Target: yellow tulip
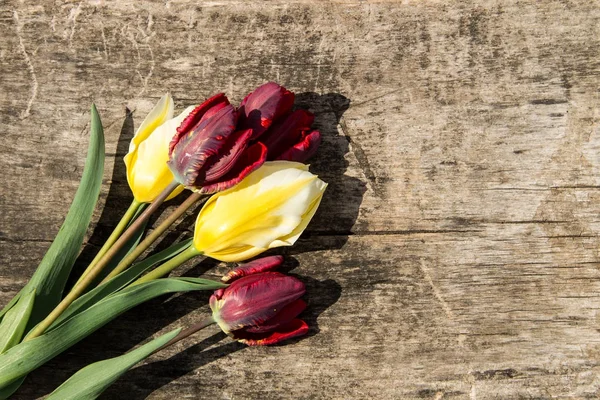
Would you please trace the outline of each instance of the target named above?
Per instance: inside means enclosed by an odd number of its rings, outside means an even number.
[[[308,166],[300,163],[285,161],[268,162],[250,174],[235,186],[211,197],[204,206],[197,217],[193,242],[195,250],[209,257],[228,262],[235,262],[248,259],[274,247],[293,245],[304,230],[317,210],[327,184],[308,171]]]
[[[169,158],[169,144],[176,132],[178,126],[194,107],[189,107],[177,117],[173,118],[174,110],[172,97],[168,94],[163,96],[138,128],[130,144],[129,151],[124,159],[127,171],[127,179],[136,201],[140,203],[151,203],[175,178],[166,164]],[[175,197],[183,190],[182,185],[172,192],[168,199]]]

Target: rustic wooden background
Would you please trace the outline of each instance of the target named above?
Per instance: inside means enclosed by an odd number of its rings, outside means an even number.
[[[285,249],[287,269],[308,282],[310,308],[304,315],[313,327],[309,336],[280,347],[248,348],[231,341],[213,327],[137,366],[106,393],[105,399],[318,399],[399,399],[600,398],[600,127],[600,4],[596,1],[406,1],[397,3],[369,1],[192,1],[4,1],[0,6],[0,304],[4,304],[25,284],[62,223],[80,178],[88,143],[89,103],[97,103],[107,132],[107,163],[104,188],[90,238],[80,258],[79,269],[104,240],[130,200],[122,159],[134,130],[163,92],[172,92],[178,110],[223,90],[236,102],[257,85],[272,79],[299,93],[298,102],[314,111],[325,142],[310,168],[331,184],[317,215],[296,247]],[[189,294],[156,300],[133,310],[29,376],[15,398],[28,399],[43,397],[84,364],[122,353],[168,329],[189,324],[207,314],[206,294]],[[158,245],[163,247],[192,230],[192,213]],[[196,276],[216,263],[208,261],[191,263],[180,271]],[[208,273],[221,274],[227,267],[219,264]]]

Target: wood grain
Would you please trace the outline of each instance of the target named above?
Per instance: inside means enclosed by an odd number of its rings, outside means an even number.
[[[133,131],[163,92],[171,91],[178,110],[223,90],[236,102],[261,82],[274,79],[299,94],[297,104],[311,109],[324,136],[322,148],[310,168],[331,184],[318,213],[298,245],[285,250],[287,268],[307,281],[310,307],[305,316],[312,326],[310,336],[282,347],[248,348],[230,341],[213,328],[153,357],[117,382],[103,398],[352,399],[409,399],[600,398],[600,273],[599,269],[600,193],[600,9],[595,1],[424,2],[328,1],[265,2],[172,0],[167,2],[101,1],[27,3],[11,0],[0,4],[0,168],[0,305],[8,301],[28,280],[62,222],[81,176],[87,143],[90,102],[98,104],[107,134],[107,167],[101,203],[77,268],[85,266],[130,201],[122,160]],[[191,294],[156,300],[133,310],[29,376],[15,399],[41,398],[84,364],[119,354],[168,329],[189,324],[206,314],[206,295]],[[191,213],[158,246],[163,247],[192,230]],[[194,276],[216,265],[204,260],[180,270]],[[208,273],[221,274],[227,267],[219,264]]]

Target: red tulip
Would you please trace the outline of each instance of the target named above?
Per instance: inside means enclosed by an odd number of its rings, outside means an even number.
[[[253,129],[252,139],[256,139],[266,131],[272,124],[275,120],[291,111],[295,98],[294,93],[290,92],[284,87],[279,85],[274,82],[268,82],[258,87],[244,98],[239,107],[240,119],[238,129]]]
[[[268,148],[267,160],[282,160],[304,162],[315,153],[321,141],[321,136],[319,132],[310,128],[315,118],[313,114],[305,110],[291,111],[295,97],[293,92],[289,91],[284,87],[271,81],[260,86],[248,95],[242,102],[239,109],[240,117],[238,124],[238,129],[253,129],[252,140],[263,143]]]
[[[202,193],[212,193],[226,189],[241,181],[244,177],[264,163],[266,159],[266,147],[261,143],[250,144],[250,139],[253,133],[252,129],[236,130],[238,114],[224,94],[220,93],[207,100],[191,112],[184,120],[178,129],[169,146],[169,159],[168,164],[176,180],[187,188]]]
[[[321,137],[320,132],[315,130],[303,136],[301,140],[286,151],[278,156],[277,160],[283,160],[300,162],[304,162],[315,154],[321,142]]]
[[[321,139],[319,131],[311,130],[311,126],[314,120],[314,115],[306,110],[296,110],[274,124],[267,131],[259,140],[268,148],[267,160],[284,160],[300,162],[304,162],[315,153],[320,143]]]
[[[227,283],[243,277],[249,275],[258,273],[263,272],[275,270],[283,261],[283,256],[270,256],[266,257],[263,257],[259,259],[245,263],[227,273],[221,280]]]
[[[283,259],[279,257],[266,257],[241,266],[241,270],[233,270],[224,280],[233,281],[227,288],[218,290],[210,297],[210,306],[213,312],[213,318],[223,331],[237,340],[250,346],[274,344],[287,339],[303,335],[308,332],[308,325],[297,317],[306,307],[306,303],[299,298],[305,293],[305,285],[296,278],[279,273],[268,271],[277,267]]]

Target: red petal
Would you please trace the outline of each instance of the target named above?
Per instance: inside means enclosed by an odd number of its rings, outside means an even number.
[[[212,118],[203,121],[196,126],[189,132],[182,135],[172,150],[168,164],[178,182],[187,187],[193,188],[197,183],[199,175],[203,174],[203,169],[207,161],[212,157],[220,154],[227,145],[229,137],[233,134],[237,118],[237,114],[232,105],[227,105],[216,112]]]
[[[301,141],[303,136],[303,132],[310,130],[310,127],[314,120],[313,114],[305,110],[297,110],[285,117],[281,119],[271,126],[260,139],[268,148],[267,160],[274,160],[283,153],[295,144]]]
[[[213,295],[211,297],[211,302],[213,297],[217,300],[221,299],[222,296],[224,292],[225,288],[221,288],[214,291]]]
[[[274,331],[280,326],[282,326],[288,323],[298,316],[300,313],[306,309],[307,305],[302,299],[297,299],[283,308],[281,311],[272,318],[258,326],[244,328],[244,331],[250,333],[264,333]]]
[[[274,82],[269,82],[260,86],[244,98],[239,109],[241,115],[240,128],[245,129],[249,128],[253,129],[253,134],[252,139],[257,139],[277,118],[290,112],[294,102],[294,93],[289,91],[284,87],[279,85]]]
[[[213,157],[210,161],[208,166],[203,169],[206,171],[202,181],[206,182],[213,181],[220,178],[229,171],[242,154],[247,147],[252,132],[251,128],[247,130],[235,132],[229,137],[225,148],[221,149],[218,156]],[[202,185],[203,182],[197,182],[198,185]],[[218,158],[217,160],[213,161],[214,158]]]
[[[299,279],[276,272],[265,272],[258,274],[249,275],[233,282],[224,292],[221,298],[222,306],[217,312],[219,318],[227,327],[229,331],[251,326],[257,326],[269,320],[279,313],[285,306],[298,299],[305,293],[305,286]]]
[[[253,274],[269,271],[276,269],[283,261],[283,256],[276,255],[278,256],[272,256],[260,258],[247,263],[243,264],[232,270],[228,272],[225,276],[221,278],[222,281],[227,283],[248,275]]]
[[[287,324],[279,327],[276,331],[266,334],[256,334],[245,332],[241,332],[237,331],[233,333],[235,339],[249,346],[257,346],[272,345],[291,338],[302,336],[308,333],[309,329],[308,325],[303,321],[299,319],[294,319]]]
[[[169,155],[171,155],[174,147],[178,143],[182,136],[197,125],[205,114],[214,107],[217,107],[216,112],[223,107],[230,104],[224,93],[219,93],[208,99],[191,111],[178,128],[169,146]]]
[[[214,106],[207,110],[201,118],[196,125],[197,126],[203,122],[211,118],[220,110],[230,104],[227,100],[227,102],[223,102],[215,104]]]
[[[216,181],[206,182],[201,186],[190,188],[194,191],[205,194],[210,194],[225,190],[232,187],[238,183],[249,174],[261,166],[266,161],[267,151],[266,147],[261,143],[255,143],[246,149],[239,158],[233,167],[223,176]]]
[[[283,160],[300,162],[304,162],[308,159],[315,154],[321,142],[321,135],[319,131],[312,131],[302,139],[302,141],[298,143],[286,151],[277,158],[277,160]]]

